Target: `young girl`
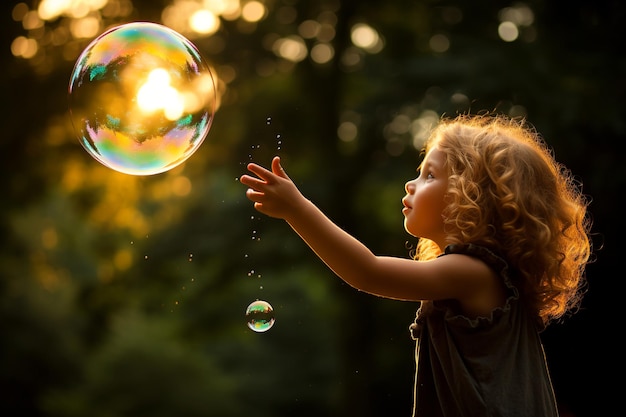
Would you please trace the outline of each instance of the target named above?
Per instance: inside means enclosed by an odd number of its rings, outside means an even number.
[[[387,298],[421,302],[416,319],[409,329],[417,341],[414,416],[558,416],[558,410],[539,334],[547,324],[562,317],[580,304],[585,270],[591,251],[587,202],[569,171],[557,162],[537,133],[525,123],[500,116],[462,116],[440,121],[428,140],[418,177],[406,183],[403,203],[404,227],[409,234],[420,238],[414,260],[375,255],[360,242],[334,224],[311,202],[302,195],[281,166],[279,157],[273,158],[270,171],[252,163],[247,167],[255,176],[243,175],[239,181],[249,187],[246,194],[258,211],[272,217],[284,219],[334,273],[356,289]]]

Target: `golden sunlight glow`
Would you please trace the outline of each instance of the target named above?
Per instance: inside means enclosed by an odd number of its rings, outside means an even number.
[[[253,0],[246,3],[243,7],[241,11],[241,17],[245,20],[249,22],[257,22],[264,18],[267,13],[267,11],[264,4],[258,1]]]
[[[225,9],[221,12],[221,16],[225,19],[231,21],[239,18],[241,14],[241,7],[240,0],[224,0],[225,4]]]
[[[64,13],[71,5],[71,0],[42,0],[38,8],[38,12],[40,17],[45,20],[52,20],[58,17]]]
[[[137,95],[137,103],[140,109],[146,113],[151,113],[159,110],[163,110],[165,117],[170,120],[175,120],[181,117],[184,111],[184,103],[183,96],[175,88],[170,85],[170,75],[165,69],[158,68],[151,71],[146,82],[140,86]]]
[[[170,5],[164,8],[161,15],[162,20],[165,25],[184,34],[190,31],[190,16],[202,9],[199,4],[193,1],[185,0],[176,0]]]
[[[45,24],[39,17],[38,13],[35,11],[29,11],[23,16],[22,21],[22,26],[27,30],[31,30],[35,29],[40,28]]]
[[[220,17],[226,20],[234,20],[241,16],[240,0],[174,0],[170,5],[164,8],[161,16],[164,24],[169,27],[184,34],[188,34],[193,37],[193,34],[205,36],[211,35],[217,32],[221,26],[221,21]],[[262,18],[266,14],[265,9],[262,4],[263,10]],[[250,12],[254,11],[252,6]]]
[[[192,30],[200,34],[207,35],[215,33],[219,29],[220,25],[220,21],[218,17],[211,11],[205,9],[201,9],[192,14],[189,19],[189,23]]]
[[[70,22],[70,31],[73,36],[78,39],[83,38],[85,39],[95,37],[99,33],[100,29],[100,24],[99,20],[95,17],[87,17],[80,19],[75,19]]]
[[[218,16],[225,12],[229,8],[229,3],[233,3],[226,0],[204,0],[202,3],[204,9],[209,11]]]
[[[23,58],[28,59],[33,57],[37,53],[38,49],[38,44],[36,40],[24,37],[25,36],[20,36],[15,38],[11,45],[11,51],[14,56]]]
[[[63,15],[70,16],[77,19],[87,16],[92,11],[103,9],[107,4],[109,0],[42,0],[38,7],[38,13],[40,18],[48,21],[53,20]]]

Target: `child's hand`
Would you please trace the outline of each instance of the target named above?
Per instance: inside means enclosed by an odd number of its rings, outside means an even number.
[[[280,157],[274,156],[271,166],[272,172],[254,163],[250,163],[247,167],[249,171],[257,176],[244,175],[240,177],[240,182],[249,187],[246,193],[247,198],[254,202],[254,206],[256,210],[271,217],[286,219],[291,215],[296,208],[297,204],[303,199],[302,195],[288,176],[280,164]]]

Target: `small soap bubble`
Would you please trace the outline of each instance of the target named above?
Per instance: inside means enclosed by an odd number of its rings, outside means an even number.
[[[272,306],[268,302],[260,300],[256,300],[249,305],[246,310],[246,316],[248,327],[252,330],[259,333],[268,331],[275,323],[274,311]]]
[[[137,175],[151,175],[167,171],[183,163],[198,149],[208,133],[216,110],[216,93],[214,77],[208,65],[192,43],[170,28],[150,22],[133,22],[112,28],[91,42],[79,57],[71,74],[69,86],[69,102],[71,118],[80,142],[90,155],[107,167],[126,174]]]

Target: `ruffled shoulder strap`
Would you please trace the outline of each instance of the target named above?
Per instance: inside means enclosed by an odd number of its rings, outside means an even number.
[[[480,259],[488,265],[502,278],[505,285],[509,290],[510,295],[507,299],[507,306],[511,299],[515,299],[519,298],[519,291],[512,283],[508,264],[503,258],[484,246],[469,243],[467,244],[452,244],[447,246],[439,257],[445,256],[451,254],[462,254],[475,257]],[[414,322],[409,326],[410,334],[413,339],[417,339],[421,331],[425,318],[434,307],[432,301],[422,301],[416,315]]]

